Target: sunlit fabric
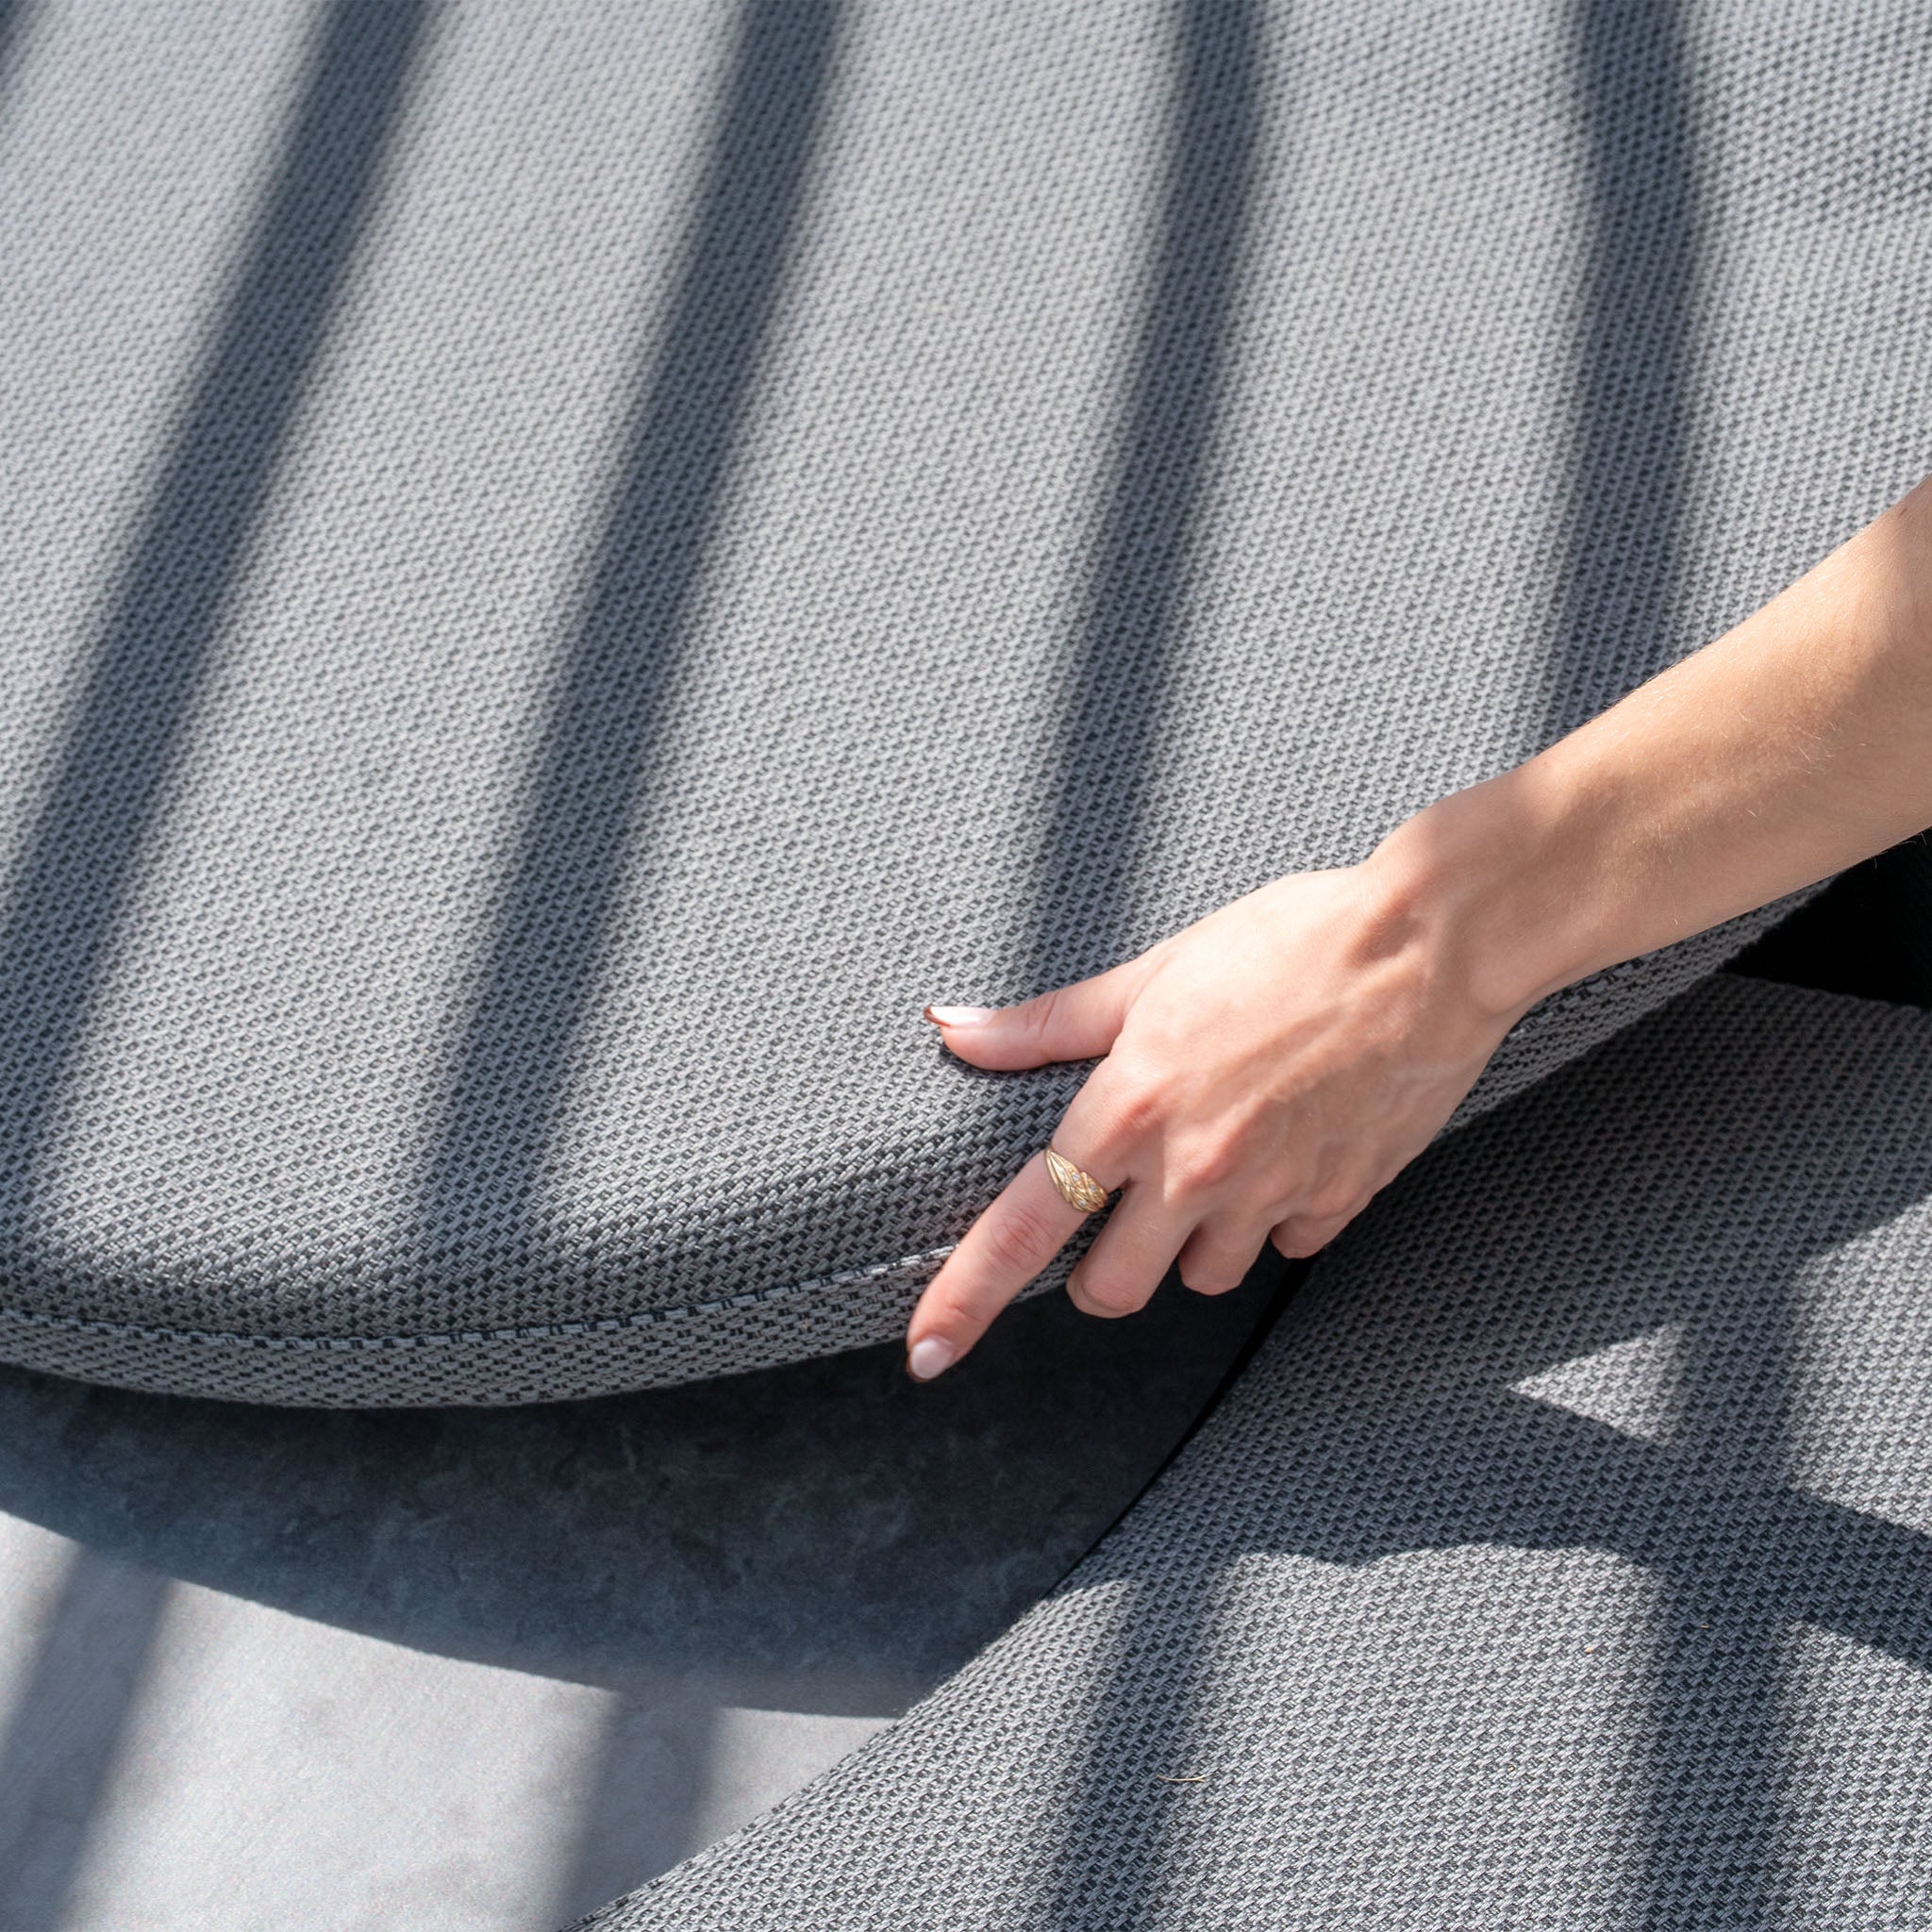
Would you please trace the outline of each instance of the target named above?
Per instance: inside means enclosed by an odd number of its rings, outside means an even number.
[[[918,1015],[925,1001],[1002,1002],[1105,966],[1283,870],[1355,860],[1411,809],[1513,762],[1750,610],[1924,470],[1932,307],[1922,9],[1523,0],[1426,10],[1358,1],[904,7],[835,0],[441,7],[425,0],[19,5],[0,61],[0,1354],[68,1374],[164,1390],[336,1405],[531,1401],[727,1373],[889,1338],[947,1245],[1052,1127],[1079,1073],[994,1079],[949,1062]],[[1764,925],[1768,912],[1569,992],[1524,1024],[1479,1091],[1498,1100],[1693,982]]]
[[[1596,1931],[1917,1924],[1932,1841],[1924,1747],[1932,1697],[1932,1015],[1723,974],[1424,1157],[1324,1257],[1240,1381],[1163,1477],[1058,1592],[891,1730],[737,1836],[584,1923],[601,1932],[736,1932],[780,1925],[1091,1932],[1468,1924]]]

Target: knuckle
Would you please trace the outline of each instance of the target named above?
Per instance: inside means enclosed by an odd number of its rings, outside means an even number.
[[[1110,1097],[1108,1110],[1113,1136],[1124,1141],[1136,1141],[1147,1138],[1160,1120],[1162,1109],[1161,1091],[1154,1082],[1139,1076],[1129,1076]]]
[[[1089,1305],[1097,1312],[1112,1315],[1122,1315],[1133,1312],[1141,1307],[1142,1298],[1132,1282],[1104,1274],[1095,1274],[1083,1270],[1074,1279],[1078,1300]]]
[[[988,1224],[985,1233],[986,1257],[1000,1272],[1029,1276],[1038,1273],[1057,1250],[1060,1240],[1040,1213],[1026,1206],[1011,1206]]]
[[[1181,1281],[1190,1291],[1206,1296],[1215,1296],[1228,1292],[1240,1285],[1242,1276],[1231,1274],[1225,1264],[1195,1263],[1183,1263],[1180,1270]]]
[[[1060,1009],[1064,996],[1064,989],[1054,989],[1028,1001],[1020,1008],[1023,1028],[1029,1041],[1036,1043],[1043,1041],[1053,1029],[1055,1020]]]
[[[1296,1218],[1307,1222],[1327,1221],[1346,1217],[1354,1211],[1360,1198],[1360,1189],[1352,1175],[1338,1175],[1323,1182],[1301,1205]]]
[[[1188,1148],[1176,1163],[1175,1179],[1178,1191],[1184,1194],[1200,1194],[1219,1191],[1235,1179],[1243,1166],[1240,1142],[1233,1136],[1218,1136],[1199,1141]]]

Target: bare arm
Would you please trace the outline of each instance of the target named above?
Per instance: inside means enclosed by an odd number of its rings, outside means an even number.
[[[1521,767],[1439,804],[1396,831],[1376,858],[1411,875],[1414,892],[1457,904],[1478,997],[1515,1009],[1589,973],[1689,935],[1838,871],[1932,824],[1932,480],[1928,480],[1743,624]]]
[[[1069,1285],[1076,1305],[1100,1315],[1141,1307],[1177,1256],[1186,1284],[1208,1293],[1236,1286],[1268,1239],[1290,1255],[1314,1252],[1435,1136],[1515,1020],[1548,992],[1824,877],[1932,824],[1932,478],[1755,615],[1525,764],[1437,803],[1399,827],[1359,866],[1281,878],[1101,976],[1004,1010],[932,1008],[950,1049],[982,1067],[1014,1068],[1104,1056],[1055,1134],[1055,1148],[1123,1197]],[[955,1361],[1080,1224],[1034,1158],[979,1219],[921,1300],[908,1333],[913,1373],[929,1376]]]

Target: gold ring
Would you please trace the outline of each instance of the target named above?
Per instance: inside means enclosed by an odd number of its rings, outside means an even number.
[[[1108,1191],[1091,1176],[1065,1158],[1049,1145],[1043,1152],[1049,1176],[1057,1191],[1067,1204],[1085,1214],[1092,1214],[1107,1206]]]

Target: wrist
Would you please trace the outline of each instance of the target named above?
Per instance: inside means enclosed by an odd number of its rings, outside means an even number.
[[[1546,995],[1607,961],[1597,960],[1591,917],[1593,895],[1584,885],[1591,871],[1587,829],[1559,810],[1535,762],[1443,798],[1391,831],[1363,866],[1385,918],[1426,935],[1442,973],[1474,1011],[1507,1025]]]

